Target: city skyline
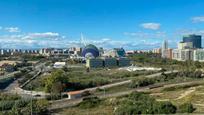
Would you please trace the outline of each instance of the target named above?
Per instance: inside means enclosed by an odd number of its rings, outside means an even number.
[[[162,41],[166,39],[169,43],[169,47],[175,48],[178,42],[182,39],[182,35],[189,34],[195,34],[204,35],[204,28],[202,27],[204,24],[204,12],[202,8],[204,1],[200,0],[195,1],[191,0],[173,0],[169,1],[165,0],[111,0],[96,1],[92,0],[84,1],[86,0],[68,0],[70,1],[62,0],[36,0],[24,1],[9,0],[5,1],[0,1],[0,41],[1,48],[23,48],[27,49],[30,48],[57,47],[63,48],[80,45],[80,36],[83,32],[86,42],[101,47],[111,48],[116,47],[123,47],[126,49],[149,49],[161,47]]]

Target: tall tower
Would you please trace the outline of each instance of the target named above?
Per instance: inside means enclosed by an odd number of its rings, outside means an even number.
[[[162,44],[162,58],[166,58],[167,57],[168,47],[168,42],[169,41],[165,40],[164,41]]]

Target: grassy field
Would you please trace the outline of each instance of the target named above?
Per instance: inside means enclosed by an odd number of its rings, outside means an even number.
[[[194,83],[185,85],[173,86],[174,87],[159,88],[151,90],[151,95],[157,99],[159,101],[170,101],[176,105],[178,106],[179,105],[186,102],[191,102],[196,109],[194,112],[195,113],[204,113],[204,82],[202,83]]]

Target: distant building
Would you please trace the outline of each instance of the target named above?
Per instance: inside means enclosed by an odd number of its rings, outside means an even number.
[[[115,48],[113,49],[112,49],[108,51],[105,52],[103,56],[108,57],[115,57],[116,58],[121,57],[125,57],[126,55],[125,50],[122,48]]]
[[[69,55],[68,49],[63,49],[57,48],[59,49],[55,49],[51,50],[51,51],[50,55],[57,56],[64,56]]]
[[[128,50],[130,51],[126,51],[126,55],[136,54],[135,53],[135,51],[133,50]]]
[[[95,58],[99,56],[99,51],[97,47],[91,44],[90,44],[86,46],[85,46],[82,51],[82,56],[86,58]]]
[[[115,58],[104,58],[104,66],[107,67],[116,67],[117,65],[117,59]]]
[[[197,49],[195,50],[194,51],[194,56],[193,60],[196,61],[204,62],[204,49]]]
[[[53,48],[42,48],[44,49],[40,49],[39,53],[42,55],[46,56],[50,56],[51,55],[51,51],[55,49]]]
[[[193,48],[201,48],[201,42],[202,44],[201,39],[201,35],[198,35],[193,34],[189,35],[183,36],[183,42],[186,42],[184,43],[188,42],[192,42],[193,46]]]
[[[162,58],[167,58],[167,56],[168,50],[167,52],[168,48],[168,41],[166,40],[165,39],[162,45]]]
[[[129,66],[130,64],[130,60],[127,58],[110,58],[104,57],[102,58],[90,58],[86,59],[86,67],[89,68],[97,68],[108,67],[112,68],[110,67],[120,67]]]
[[[82,48],[80,47],[73,47],[69,48],[69,53],[75,55],[81,56],[82,50]]]
[[[184,61],[189,60],[193,60],[193,50],[191,49],[183,49],[185,50],[181,50],[181,60]]]
[[[103,59],[97,58],[89,58],[87,59],[86,60],[86,67],[89,68],[100,68],[104,67],[104,66],[103,62],[104,64]]]
[[[181,50],[179,49],[173,49],[172,52],[172,59],[176,60],[181,61]]]
[[[118,63],[117,61],[118,64],[117,64],[119,67],[130,66],[130,60],[127,58],[119,58],[117,59]]]
[[[155,48],[157,49],[153,49],[152,52],[152,53],[157,54],[161,54],[161,48]]]
[[[179,42],[178,45],[178,49],[192,49],[193,47],[193,43],[191,42]]]
[[[192,49],[174,49],[172,52],[172,59],[174,59],[180,61],[193,60],[194,56],[194,50]]]
[[[172,59],[172,53],[173,49],[167,49],[166,54],[166,58],[171,59]]]

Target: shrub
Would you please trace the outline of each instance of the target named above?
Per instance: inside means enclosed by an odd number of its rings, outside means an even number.
[[[120,101],[115,112],[118,115],[126,115],[143,114],[169,114],[176,113],[177,108],[170,102],[158,102],[153,98],[149,96],[150,95],[143,93],[135,92],[131,94],[127,97],[125,97],[124,96],[123,101]]]
[[[101,100],[97,97],[87,97],[86,99],[85,97],[81,103],[79,103],[79,107],[83,109],[91,108],[95,107],[100,104]]]
[[[160,114],[169,114],[176,113],[177,107],[176,109],[176,105],[175,107],[171,102],[166,101],[168,102],[159,102],[157,106],[157,112]]]
[[[181,113],[193,113],[191,112],[195,111],[195,109],[192,104],[188,102],[189,103],[184,103],[178,107],[178,112]]]
[[[138,78],[140,79],[136,79],[131,82],[130,86],[131,88],[135,88],[145,86],[151,85],[155,83],[156,81],[156,79],[150,78]]]

